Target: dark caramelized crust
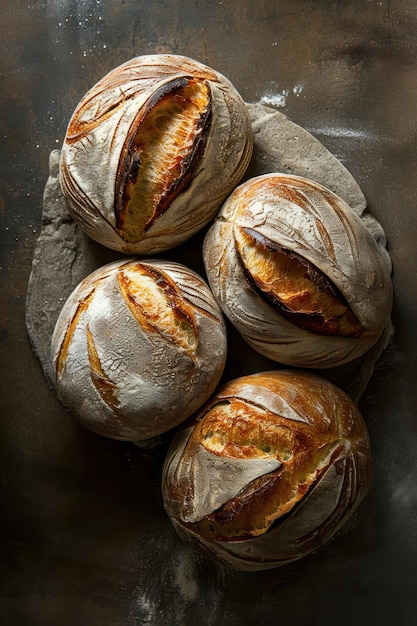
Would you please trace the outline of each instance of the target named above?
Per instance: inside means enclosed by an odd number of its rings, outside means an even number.
[[[249,228],[235,227],[235,238],[237,251],[246,275],[264,298],[289,320],[300,327],[319,334],[349,337],[360,337],[363,333],[363,329],[340,293],[324,273],[298,254],[286,249]]]
[[[207,449],[221,457],[255,459],[266,459],[272,456],[281,462],[281,467],[250,482],[246,488],[220,508],[191,526],[194,530],[203,536],[211,536],[218,540],[242,540],[265,533],[274,521],[288,514],[314,485],[331,462],[333,452],[343,445],[332,428],[325,430],[316,429],[302,421],[291,421],[237,398],[230,398],[229,405],[222,403],[213,407],[196,428],[193,436]]]
[[[164,213],[175,198],[186,189],[202,158],[211,124],[211,93],[207,82],[187,77],[178,77],[166,83],[154,93],[141,108],[133,123],[122,151],[116,181],[115,200],[116,226],[121,236],[127,241],[132,242],[139,241],[149,229],[157,218]]]
[[[153,266],[143,263],[136,263],[122,267],[118,274],[118,281],[120,290],[132,314],[140,326],[149,333],[158,333],[184,350],[193,359],[198,341],[198,333],[196,320],[192,306],[182,295],[174,281],[164,272]]]
[[[91,379],[94,385],[105,404],[111,408],[118,419],[122,422],[119,410],[119,401],[117,395],[117,386],[106,374],[103,368],[98,354],[93,335],[88,325],[86,331],[87,339],[87,349],[90,368],[90,373]]]
[[[325,526],[328,518],[342,519],[367,490],[372,473],[367,431],[358,409],[345,393],[324,379],[295,370],[251,375],[226,383],[217,393],[190,425],[193,429],[181,454],[181,461],[170,477],[168,506],[183,528],[209,542],[228,542],[243,541],[264,535],[301,507],[330,472],[348,473],[337,496],[340,501],[340,510],[336,511],[331,503],[327,516],[323,515]],[[202,516],[192,512],[204,496],[194,489],[207,482],[213,494],[225,492],[231,495],[225,498],[215,496],[213,502],[219,503],[210,510],[204,504]],[[201,476],[202,471],[213,472],[217,479]],[[230,474],[223,474],[220,468],[230,467]],[[248,465],[257,468],[254,475]]]

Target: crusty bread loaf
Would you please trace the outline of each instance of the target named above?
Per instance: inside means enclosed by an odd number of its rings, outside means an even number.
[[[389,322],[392,304],[392,286],[389,267],[380,247],[361,219],[337,196],[319,184],[301,177],[278,174],[267,174],[249,180],[238,187],[227,199],[206,236],[204,244],[204,259],[209,283],[224,312],[240,333],[256,350],[276,361],[295,366],[318,368],[337,366],[359,357],[376,343]]]
[[[141,261],[127,259],[106,265],[89,275],[74,291],[65,304],[56,324],[52,340],[52,350],[58,394],[70,411],[87,426],[97,433],[117,439],[140,440],[151,438],[173,428],[201,406],[215,389],[223,370],[226,357],[226,333],[222,315],[205,282],[196,273],[177,263],[157,260]]]
[[[196,61],[180,55],[161,54],[136,57],[113,70],[99,81],[81,100],[70,121],[62,149],[60,175],[62,189],[72,215],[83,230],[92,238],[107,247],[131,254],[152,254],[178,245],[202,228],[216,213],[224,199],[240,180],[250,161],[253,143],[250,119],[243,100],[230,82],[218,72]]]
[[[168,451],[163,472],[163,498],[168,515],[181,538],[202,554],[232,568],[250,571],[273,568],[305,556],[328,540],[350,516],[366,493],[372,477],[372,457],[366,426],[356,406],[344,392],[331,383],[311,373],[294,370],[278,370],[244,376],[225,384],[191,420],[179,428]]]

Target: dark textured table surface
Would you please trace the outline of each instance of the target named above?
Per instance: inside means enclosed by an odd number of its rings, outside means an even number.
[[[48,624],[105,626],[168,625],[354,624],[417,625],[417,362],[417,245],[416,192],[417,164],[417,4],[412,0],[280,0],[234,1],[164,0],[20,0],[3,3],[0,28],[1,70],[0,334],[1,474],[0,622],[5,625]],[[363,189],[371,211],[385,229],[394,266],[394,334],[359,404],[371,434],[376,473],[370,493],[348,524],[328,545],[304,560],[277,570],[252,574],[230,572],[195,555],[177,538],[163,509],[159,484],[165,445],[143,450],[131,444],[110,441],[90,433],[64,410],[45,381],[42,370],[30,347],[25,324],[25,299],[34,248],[41,226],[42,196],[47,176],[49,152],[61,145],[69,117],[84,92],[110,69],[136,55],[167,52],[186,54],[226,74],[247,101],[272,105],[315,135],[348,167]],[[227,373],[238,373],[239,366],[230,362]]]

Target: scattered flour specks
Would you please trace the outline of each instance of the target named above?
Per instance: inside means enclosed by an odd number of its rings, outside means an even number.
[[[332,137],[340,137],[358,139],[377,139],[371,132],[365,130],[345,128],[339,127],[336,128],[332,127],[323,127],[325,128],[320,128],[308,129],[313,133],[318,135],[322,135]]]
[[[291,89],[285,89],[278,91],[276,85],[271,85],[265,92],[261,97],[259,101],[261,104],[278,107],[285,107],[286,105],[287,99],[291,93],[298,97],[302,93],[303,89],[302,85],[298,84]]]
[[[195,561],[189,550],[179,552],[175,580],[175,582],[183,598],[187,600],[193,600],[198,596],[197,574],[195,565]]]
[[[417,491],[415,487],[415,480],[411,474],[407,475],[409,476],[405,476],[403,480],[396,484],[392,494],[392,500],[395,504],[396,507],[409,508],[414,508],[417,504]]]
[[[158,611],[154,601],[145,593],[139,593],[137,599],[138,604],[141,608],[141,624],[148,624],[152,625],[155,624],[155,620]]]
[[[286,103],[286,98],[289,93],[285,90],[280,93],[274,93],[269,90],[260,98],[260,103],[265,105],[269,105],[279,107],[284,107]]]

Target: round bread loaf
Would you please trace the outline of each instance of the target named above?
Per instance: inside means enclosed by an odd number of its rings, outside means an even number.
[[[91,238],[112,249],[131,254],[152,254],[178,245],[194,234],[212,219],[224,199],[239,182],[249,163],[252,152],[252,133],[250,119],[243,101],[234,87],[223,75],[198,62],[180,55],[160,54],[139,56],[116,68],[99,81],[81,100],[69,123],[61,154],[60,179],[62,190],[73,218]]]
[[[144,440],[168,431],[189,416],[203,404],[214,390],[222,374],[226,357],[226,333],[222,315],[207,285],[199,275],[177,263],[158,260],[141,261],[129,259],[108,264],[95,271],[79,284],[67,300],[57,321],[52,339],[52,354],[58,394],[64,405],[84,424],[98,434],[121,440]]]
[[[304,557],[327,541],[351,515],[367,492],[372,476],[372,460],[369,439],[365,424],[356,406],[344,392],[331,383],[311,373],[294,370],[279,370],[244,376],[225,384],[193,418],[179,428],[168,451],[163,470],[163,493],[165,508],[179,536],[202,555],[235,569],[251,571],[274,568]]]
[[[378,244],[363,222],[344,201],[319,184],[301,177],[281,174],[266,174],[249,180],[238,187],[225,202],[204,241],[204,261],[210,286],[223,311],[247,342],[262,354],[278,362],[299,367],[322,368],[337,366],[361,356],[375,344],[389,323],[392,305],[392,286],[389,266]]]

